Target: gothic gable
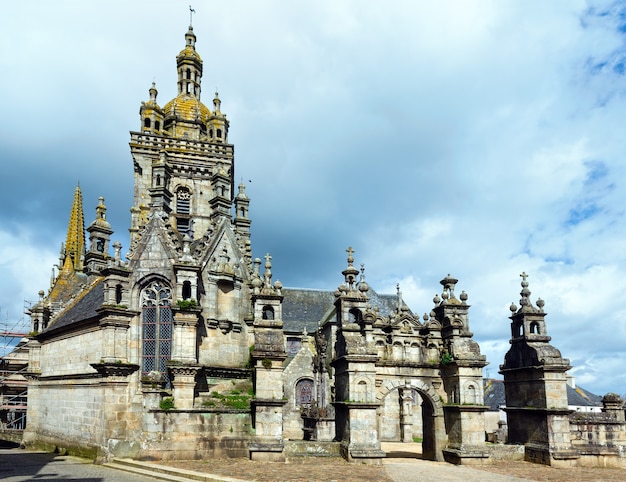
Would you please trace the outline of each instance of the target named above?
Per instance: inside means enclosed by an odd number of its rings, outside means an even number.
[[[224,277],[232,279],[245,280],[249,279],[249,271],[246,265],[246,260],[241,250],[235,234],[226,223],[220,223],[214,231],[212,229],[209,236],[205,235],[200,242],[196,244],[193,255],[198,256],[197,261],[204,272],[211,276]]]
[[[172,238],[172,233],[169,232],[167,221],[155,213],[150,219],[146,227],[142,230],[141,235],[130,258],[130,267],[135,274],[135,278],[141,278],[150,273],[160,273],[170,279],[173,264],[179,257],[177,248]]]

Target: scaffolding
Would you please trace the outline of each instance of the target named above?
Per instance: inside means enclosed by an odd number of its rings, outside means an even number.
[[[27,387],[28,383],[25,375],[28,368],[28,360],[27,339],[30,323],[28,319],[23,315],[19,321],[10,321],[5,315],[4,320],[0,321],[0,430],[9,431],[22,431],[26,425],[27,393]],[[25,302],[25,314],[30,307],[31,303]]]

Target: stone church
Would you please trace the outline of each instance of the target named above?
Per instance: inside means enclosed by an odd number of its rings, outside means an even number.
[[[385,455],[380,443],[386,441],[422,441],[424,458],[466,464],[486,458],[482,369],[487,364],[470,330],[468,294],[457,291],[457,279],[445,275],[429,314],[418,316],[403,302],[401,292],[383,296],[368,285],[352,248],[347,248],[346,265],[337,267],[337,289],[328,291],[285,288],[272,274],[272,256],[253,257],[249,200],[243,184],[235,186],[234,147],[229,142],[229,123],[216,92],[209,107],[201,101],[202,60],[196,48],[196,36],[191,25],[184,37],[185,45],[176,58],[178,96],[161,106],[153,83],[148,100],[141,103],[139,129],[130,133],[134,190],[128,254],[123,258],[121,244],[112,241],[113,230],[106,218],[105,199],[97,200],[94,219],[85,227],[81,189],[76,187],[65,243],[49,290],[39,292],[39,301],[31,309],[32,333],[29,342],[29,389],[28,422],[23,441],[28,445],[60,449],[101,459],[132,457],[140,459],[204,458],[215,456],[249,457],[255,460],[283,460],[295,451],[337,452],[350,461],[379,463]]]

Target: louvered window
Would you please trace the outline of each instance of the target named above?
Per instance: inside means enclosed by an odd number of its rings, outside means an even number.
[[[188,233],[191,227],[190,210],[191,193],[188,188],[182,187],[177,190],[176,195],[177,230],[181,233]]]

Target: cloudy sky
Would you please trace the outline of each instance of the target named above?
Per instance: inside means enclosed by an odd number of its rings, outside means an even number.
[[[285,286],[333,289],[340,283],[348,245],[354,246],[357,263],[365,263],[367,280],[376,291],[392,293],[399,282],[405,299],[417,314],[431,311],[433,295],[442,291],[438,281],[450,272],[469,295],[471,327],[490,363],[484,374],[495,377],[509,343],[509,303],[519,301],[521,271],[528,272],[533,301],[543,297],[551,340],[571,362],[578,384],[598,393],[626,393],[626,196],[624,114],[626,110],[626,3],[609,1],[310,1],[235,0],[227,2],[196,2],[193,22],[199,52],[204,60],[203,99],[208,105],[216,88],[231,122],[230,141],[235,144],[237,181],[245,180],[251,201],[254,255],[273,254],[274,274]],[[104,196],[115,238],[127,247],[132,197],[132,164],[128,146],[129,131],[140,129],[139,107],[155,80],[161,106],[176,95],[175,55],[182,49],[189,20],[188,1],[36,1],[3,3],[0,21],[0,152],[4,181],[0,190],[0,323],[20,319],[24,300],[36,301],[38,290],[48,288],[51,269],[64,240],[74,187],[81,182],[87,224],[94,218],[98,196]]]

